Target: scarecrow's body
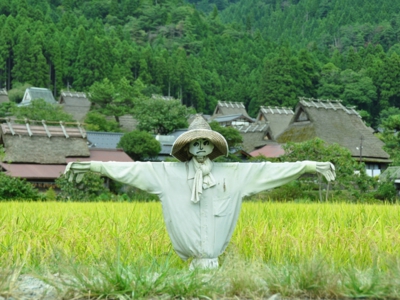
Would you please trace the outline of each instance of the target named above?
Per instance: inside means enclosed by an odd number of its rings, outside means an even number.
[[[162,203],[163,212],[166,226],[175,250],[180,257],[185,260],[191,257],[205,260],[205,266],[215,264],[217,258],[226,248],[232,235],[238,218],[243,197],[282,185],[294,180],[304,173],[314,173],[316,169],[316,162],[307,161],[292,163],[214,163],[211,172],[215,181],[215,185],[209,188],[203,189],[198,202],[194,203],[191,199],[195,169],[192,161],[183,163],[143,162],[126,163],[106,162],[90,162],[90,170],[100,173],[120,182],[130,185],[159,196]]]

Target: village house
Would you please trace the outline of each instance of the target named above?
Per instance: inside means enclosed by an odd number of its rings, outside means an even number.
[[[245,107],[243,103],[239,102],[230,102],[218,101],[211,118],[211,120],[215,119],[215,118],[220,116],[237,115],[242,115],[245,117],[250,118]]]
[[[258,114],[256,120],[260,122],[268,122],[269,128],[270,140],[275,140],[277,136],[281,133],[287,128],[290,123],[293,116],[294,116],[294,112],[291,108],[281,107],[261,106]]]
[[[257,151],[265,147],[277,147],[282,148],[275,142],[275,137],[281,133],[289,124],[294,114],[293,110],[283,107],[267,107],[261,106],[257,118],[252,118],[249,116],[243,103],[239,102],[227,102],[219,101],[209,121],[216,121],[222,126],[234,127],[239,131],[243,139],[242,148],[249,156],[254,156],[250,152]],[[255,157],[260,154],[253,153]]]
[[[0,124],[0,142],[3,146],[5,151],[5,155],[0,163],[2,171],[11,176],[23,178],[41,188],[47,188],[54,185],[54,181],[63,173],[68,162],[77,161],[88,161],[92,160],[105,161],[109,161],[132,162],[132,159],[120,149],[92,149],[88,147],[87,132],[77,123],[49,122],[47,123],[43,121],[41,124],[19,123],[17,119],[12,122],[9,118]]]
[[[63,110],[73,116],[74,120],[79,122],[83,122],[85,118],[91,107],[91,103],[88,99],[85,93],[81,92],[62,91],[58,103],[63,106]]]
[[[371,176],[377,176],[385,169],[391,161],[389,156],[383,149],[384,143],[373,134],[373,129],[365,125],[361,117],[354,108],[350,108],[343,106],[340,100],[322,100],[310,98],[300,98],[293,117],[287,129],[276,137],[277,142],[283,144],[289,142],[303,142],[315,138],[319,138],[330,144],[336,143],[350,151],[353,157],[357,160],[365,163],[367,173]]]

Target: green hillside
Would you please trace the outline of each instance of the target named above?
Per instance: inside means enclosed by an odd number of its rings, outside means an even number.
[[[357,0],[353,1],[339,0],[289,0],[285,1],[269,0],[265,1],[253,0],[248,0],[230,4],[221,15],[221,19],[226,22],[236,22],[250,30],[260,30],[264,37],[280,43],[287,42],[296,47],[309,47],[313,42],[321,49],[327,48],[331,49],[348,50],[350,46],[359,49],[370,44],[379,44],[387,51],[398,43],[399,39],[400,21],[399,15],[400,9],[400,1],[394,0],[367,1]]]
[[[355,106],[372,125],[378,125],[380,114],[386,115],[400,107],[400,48],[398,42],[400,21],[398,17],[400,1],[381,0],[376,3],[338,0],[326,1],[307,0],[301,1],[247,0],[232,2],[225,0],[200,1],[160,0],[94,0],[88,1],[66,0],[0,0],[0,87],[9,90],[21,84],[50,88],[56,96],[67,87],[77,91],[88,91],[93,84],[107,78],[116,85],[125,77],[132,86],[143,86],[141,93],[145,95],[158,94],[180,98],[185,105],[194,107],[198,112],[211,113],[218,100],[243,102],[254,117],[261,105],[284,106],[293,107],[301,96],[325,99],[342,99],[345,105]]]

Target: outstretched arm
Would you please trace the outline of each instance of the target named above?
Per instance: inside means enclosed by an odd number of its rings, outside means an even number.
[[[164,172],[164,165],[160,163],[142,162],[107,162],[91,161],[89,162],[73,162],[68,164],[64,173],[68,175],[70,180],[76,180],[78,183],[86,172],[91,171],[99,173],[112,179],[138,188],[151,193],[158,194],[161,192],[160,185],[161,187],[160,181],[162,180]]]
[[[243,183],[243,189],[244,195],[248,195],[256,193],[281,186],[295,180],[303,174],[308,173],[321,173],[329,182],[335,179],[335,166],[329,162],[300,161],[296,162],[273,163],[269,162],[257,163],[239,164],[240,171],[238,173]]]

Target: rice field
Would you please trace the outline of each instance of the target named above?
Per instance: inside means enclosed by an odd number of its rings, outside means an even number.
[[[70,284],[69,288],[84,295],[90,294],[99,298],[115,295],[134,298],[161,295],[190,298],[201,294],[212,298],[244,296],[261,298],[277,293],[290,297],[323,297],[330,298],[345,297],[400,298],[400,234],[400,207],[396,205],[377,205],[334,203],[314,204],[259,202],[245,202],[233,237],[227,250],[220,258],[220,270],[209,272],[188,272],[188,262],[181,261],[172,249],[163,221],[160,203],[113,203],[3,202],[0,206],[0,265],[4,269],[14,269],[21,273],[50,274],[67,274]],[[138,288],[137,277],[146,275],[142,281],[147,283],[143,289]],[[213,276],[213,280],[206,286],[204,276]],[[163,274],[165,281],[153,278],[155,274]],[[181,284],[170,285],[177,279],[187,287],[182,290]]]

